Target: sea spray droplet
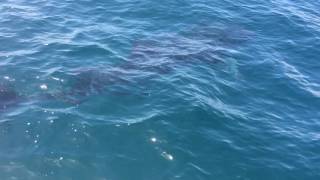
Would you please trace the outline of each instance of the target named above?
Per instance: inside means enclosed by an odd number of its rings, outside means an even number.
[[[52,77],[52,79],[57,81],[64,82],[64,80],[56,77]]]
[[[40,84],[40,89],[45,90],[49,89],[48,88],[46,84],[42,84],[41,86]]]
[[[166,159],[170,161],[172,161],[174,159],[172,155],[166,152],[162,152],[161,155]]]
[[[157,140],[155,137],[151,137],[153,138],[150,138],[150,141],[154,143],[158,141]]]
[[[56,77],[52,77],[53,80],[60,81],[60,79]]]

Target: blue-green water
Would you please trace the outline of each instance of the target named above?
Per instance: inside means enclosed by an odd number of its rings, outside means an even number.
[[[320,180],[320,3],[316,0],[223,0],[219,1],[207,0],[165,0],[161,1],[119,0],[110,1],[94,0],[0,0],[0,180],[149,180],[210,180],[214,179],[225,180]]]

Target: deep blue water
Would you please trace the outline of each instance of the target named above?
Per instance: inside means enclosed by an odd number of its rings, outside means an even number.
[[[7,180],[211,180],[320,180],[320,0],[166,0],[159,1],[143,0],[0,0],[0,180]]]

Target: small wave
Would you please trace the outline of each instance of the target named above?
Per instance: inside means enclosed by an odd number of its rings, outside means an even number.
[[[320,15],[318,11],[317,13],[318,6],[317,8],[315,7],[320,5],[313,5],[313,3],[305,1],[304,2],[294,3],[288,0],[272,0],[273,3],[279,8],[281,12],[279,13],[285,14],[290,13],[291,16],[296,17],[305,22],[307,27],[311,28],[314,30],[319,32],[320,25],[320,21],[319,17]]]
[[[0,52],[0,57],[7,57],[22,56],[27,56],[37,53],[37,51],[35,50],[15,50],[17,51],[5,52]]]
[[[320,98],[320,85],[314,82],[310,82],[309,78],[308,76],[301,73],[297,68],[292,65],[289,64],[284,61],[279,61],[279,63],[281,63],[285,74],[289,79],[295,81],[299,86],[299,88],[303,90],[308,92],[314,96],[318,98]]]
[[[112,53],[113,52],[101,46],[96,44],[91,44],[93,45],[84,45],[86,46],[80,45],[72,45],[72,48],[69,50],[67,50],[68,54],[73,55],[80,56],[101,55],[111,55]]]

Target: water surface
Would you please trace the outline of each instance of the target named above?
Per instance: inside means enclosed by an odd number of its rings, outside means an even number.
[[[30,0],[1,0],[0,8],[0,179],[48,180],[52,179],[73,180],[167,180],[179,179],[186,180],[232,179],[251,180],[261,179],[316,180],[320,178],[320,72],[320,5],[319,1],[285,0],[250,1],[238,0],[209,1],[199,0],[152,1],[128,0],[95,1],[85,0]]]

